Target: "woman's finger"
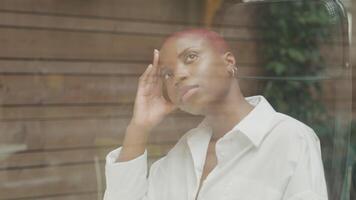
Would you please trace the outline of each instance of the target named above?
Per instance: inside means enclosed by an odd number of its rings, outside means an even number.
[[[140,79],[143,80],[141,81],[147,83],[151,83],[155,82],[156,77],[158,74],[158,62],[159,54],[158,50],[154,49],[153,58],[153,64],[148,65],[147,69],[146,70],[142,75]]]
[[[158,68],[159,52],[157,49],[154,49],[153,58],[152,70],[149,72],[148,77],[148,82],[151,83],[155,83],[157,81],[158,71],[159,71]]]
[[[156,48],[154,51],[153,71],[152,74],[153,72],[154,80],[152,81],[156,82],[158,82],[156,81],[160,78],[159,74],[160,76],[160,69],[158,65],[160,55],[159,57],[159,52]]]
[[[152,72],[152,64],[149,64],[144,73],[141,75],[140,80],[142,82],[147,82],[149,73],[150,73],[151,70]]]
[[[155,67],[159,66],[158,65],[159,57],[159,51],[156,49],[154,49],[153,65]]]
[[[154,80],[154,69],[155,71],[154,67],[155,68],[151,63],[150,70],[147,74],[146,77],[147,75],[147,81],[145,82],[149,83],[152,83]]]

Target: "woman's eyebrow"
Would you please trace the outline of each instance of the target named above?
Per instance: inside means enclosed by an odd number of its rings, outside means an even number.
[[[188,51],[193,48],[197,48],[195,47],[189,47],[183,50],[183,51],[178,54],[178,58],[179,58],[183,55]]]

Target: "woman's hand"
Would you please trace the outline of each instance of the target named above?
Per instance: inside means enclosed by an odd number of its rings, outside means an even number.
[[[161,122],[165,116],[173,111],[177,108],[174,104],[166,100],[163,95],[162,90],[162,80],[160,76],[160,70],[158,66],[159,55],[159,51],[155,49],[154,52],[153,64],[148,65],[148,66],[144,73],[140,76],[138,86],[135,102],[132,120],[131,119],[130,125],[138,126],[145,129],[149,131],[154,128],[157,124]]]

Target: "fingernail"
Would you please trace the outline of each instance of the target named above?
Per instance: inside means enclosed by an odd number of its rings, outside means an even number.
[[[158,50],[156,49],[154,49],[154,53],[158,53]]]

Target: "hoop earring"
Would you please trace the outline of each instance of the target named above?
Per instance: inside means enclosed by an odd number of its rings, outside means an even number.
[[[232,77],[237,77],[237,68],[238,67],[234,66],[232,68]]]

